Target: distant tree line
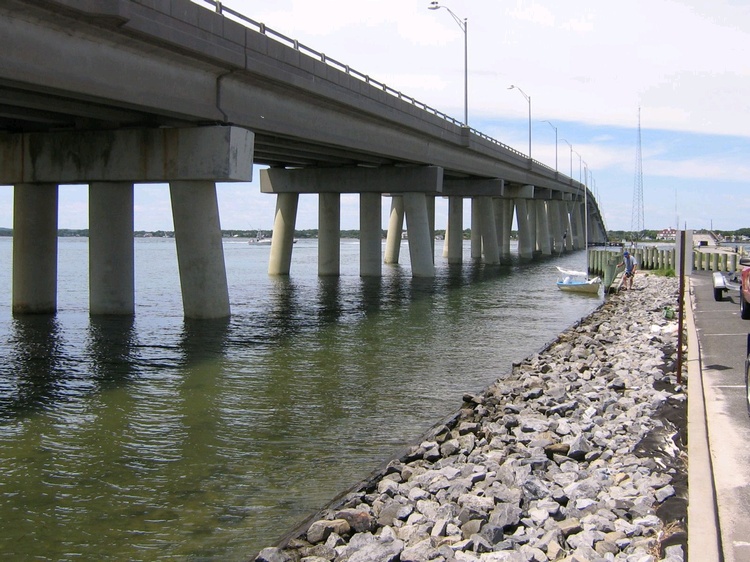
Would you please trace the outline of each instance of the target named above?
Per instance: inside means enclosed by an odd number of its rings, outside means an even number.
[[[656,240],[661,230],[644,230],[639,233],[634,233],[633,231],[615,230],[608,230],[608,237],[610,241],[631,240]],[[726,238],[739,237],[745,236],[750,238],[750,228],[744,228],[733,231],[715,230],[713,232]],[[700,228],[696,233],[704,233],[709,231]]]
[[[635,237],[633,231],[615,230],[608,230],[608,237],[610,241],[629,240],[655,240],[660,230],[645,230]],[[259,235],[266,238],[271,237],[273,231],[269,230],[222,230],[222,237],[229,237],[254,238]],[[157,230],[153,231],[141,231],[134,231],[134,237],[140,238],[148,237],[174,238],[174,231]],[[89,237],[89,229],[58,229],[58,237]],[[722,230],[715,230],[714,232],[727,238],[744,236],[750,238],[750,228],[743,228],[732,231]],[[318,237],[318,229],[307,229],[305,230],[295,230],[294,237],[300,239],[313,239]],[[359,239],[359,230],[340,230],[341,238]],[[0,227],[0,237],[10,237],[13,233],[11,228]],[[470,239],[471,229],[464,229],[463,234],[464,239]],[[435,236],[445,237],[445,230],[435,230]],[[511,238],[517,239],[517,231],[511,231]],[[383,230],[382,235],[384,238],[388,231]]]

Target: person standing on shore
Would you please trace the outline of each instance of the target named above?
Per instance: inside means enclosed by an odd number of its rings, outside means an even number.
[[[632,289],[634,276],[637,269],[637,262],[634,257],[630,255],[627,249],[623,254],[623,261],[616,266],[619,268],[625,266],[625,270],[619,286],[618,291],[627,279],[628,284],[627,289]]]

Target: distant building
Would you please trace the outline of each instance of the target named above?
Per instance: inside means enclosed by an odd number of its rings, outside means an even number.
[[[676,240],[676,230],[673,228],[668,228],[660,231],[657,235],[657,240]]]

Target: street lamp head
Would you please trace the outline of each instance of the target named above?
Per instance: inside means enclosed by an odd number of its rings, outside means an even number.
[[[510,85],[507,89],[509,89],[510,90],[515,88],[515,86],[514,85]]]
[[[439,1],[432,1],[428,7],[428,9],[432,10],[436,10],[440,8],[441,7],[438,2]]]

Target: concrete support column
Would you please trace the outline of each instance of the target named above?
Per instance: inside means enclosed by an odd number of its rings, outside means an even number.
[[[527,214],[529,222],[529,226],[530,246],[532,250],[532,254],[535,255],[538,250],[538,235],[537,231],[536,208],[536,201],[531,199],[526,200],[527,208]]]
[[[89,186],[89,295],[91,315],[132,315],[135,311],[134,255],[134,195],[133,184],[129,182],[92,182]]]
[[[575,231],[575,235],[574,244],[577,251],[583,249],[586,243],[583,232],[583,203],[573,203],[572,219],[575,220],[575,225],[573,228]]]
[[[471,202],[471,255],[472,259],[481,259],[482,253],[480,222],[479,215],[480,215],[479,208],[479,201],[478,197],[472,197]]]
[[[412,273],[413,277],[435,277],[434,261],[430,253],[432,246],[430,238],[427,197],[424,193],[403,193],[403,203],[407,227]]]
[[[186,318],[201,319],[222,318],[230,315],[230,309],[217,197],[215,183],[211,181],[174,181],[170,183],[170,192],[173,217],[184,314]]]
[[[448,263],[462,263],[463,251],[463,197],[453,197],[448,198],[448,227],[446,230],[446,239]]]
[[[289,275],[290,271],[298,204],[299,193],[278,193],[277,198],[268,271],[269,275]]]
[[[537,201],[536,204],[537,242],[542,255],[549,256],[552,254],[552,240],[550,234],[550,229],[548,209],[548,202],[544,201]]]
[[[563,239],[562,235],[563,231],[561,226],[559,206],[560,206],[560,201],[548,201],[548,214],[550,225],[553,248],[555,253],[560,254],[563,249]]]
[[[565,237],[565,245],[566,251],[572,251],[574,246],[573,243],[573,224],[571,220],[570,211],[570,203],[564,202],[561,206],[561,218],[563,222],[563,225]]]
[[[435,197],[430,195],[426,196],[427,213],[429,226],[429,230],[431,245],[431,258],[434,264],[435,260],[434,255],[435,257]]]
[[[318,242],[318,275],[323,276],[340,276],[340,193],[320,193],[318,211],[319,219]]]
[[[382,202],[382,196],[378,193],[360,193],[360,276],[382,276],[382,228],[381,224]]]
[[[533,259],[533,249],[527,210],[527,199],[515,199],[516,215],[518,226],[518,252],[520,257],[524,259]]]
[[[404,200],[402,195],[392,195],[391,208],[387,233],[384,263],[389,264],[398,264],[399,260],[401,243],[403,231],[404,215]]]
[[[495,264],[499,263],[499,250],[497,242],[497,232],[493,202],[491,197],[478,197],[479,208],[480,228],[484,258],[485,263],[490,264]]]
[[[500,200],[501,212],[501,221],[498,227],[500,241],[499,245],[500,249],[500,258],[502,262],[506,263],[511,260],[511,254],[510,247],[512,228],[514,205],[514,201],[511,199],[504,199],[506,198]]]
[[[44,183],[42,184],[17,184],[14,188],[12,299],[12,314],[51,314],[56,312],[57,266],[58,188],[56,184]]]

